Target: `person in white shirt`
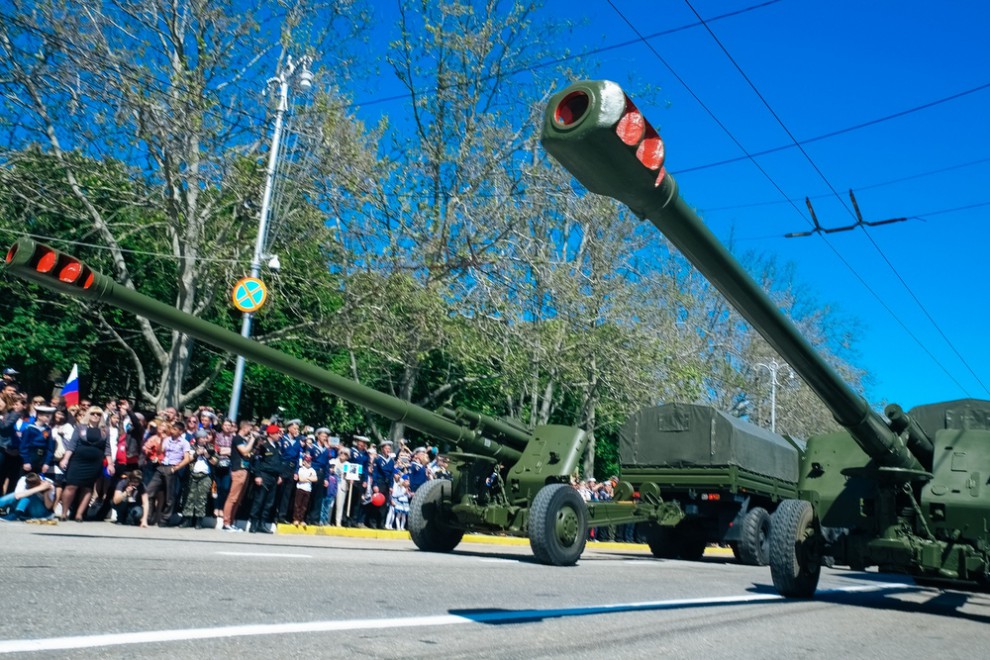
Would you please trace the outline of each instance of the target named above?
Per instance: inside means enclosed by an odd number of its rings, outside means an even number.
[[[301,526],[306,527],[305,520],[313,485],[317,480],[317,473],[311,466],[311,459],[308,453],[304,453],[301,457],[302,464],[298,469],[296,476],[296,491],[294,505],[294,513],[293,524],[297,527]]]
[[[0,508],[9,508],[13,509],[3,520],[10,521],[47,520],[52,519],[55,502],[55,484],[43,476],[30,472],[19,479],[13,492],[0,498]]]

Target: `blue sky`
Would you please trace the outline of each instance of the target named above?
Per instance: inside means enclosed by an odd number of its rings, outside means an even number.
[[[542,15],[584,21],[566,45],[572,48],[607,46],[684,26],[689,28],[597,54],[593,76],[618,81],[665,138],[668,169],[675,173],[686,201],[695,206],[718,237],[736,236],[737,251],[757,249],[798,264],[799,277],[821,300],[862,321],[859,364],[872,374],[869,400],[898,402],[905,407],[962,397],[990,398],[990,353],[985,346],[988,317],[986,252],[990,211],[990,56],[990,5],[981,2],[849,1],[818,3],[800,1],[614,0],[547,0]],[[812,228],[803,198],[811,197],[819,219],[825,228],[853,224],[847,190],[853,189],[866,221],[908,216],[907,222],[828,235],[785,239],[784,234]],[[634,80],[646,80],[662,88],[653,107],[638,100]],[[397,109],[382,103],[360,111],[368,119]],[[372,90],[368,98],[396,93],[395,85],[383,75],[380,90]],[[861,125],[869,125],[805,144],[803,153],[792,144]],[[367,46],[382,57],[386,45],[380,37]],[[730,56],[692,12],[693,5]],[[778,151],[750,159],[745,155],[790,145]],[[757,5],[755,9],[716,20],[709,19]],[[384,9],[380,14],[385,27],[392,19]],[[742,160],[712,167],[703,166],[738,158]],[[967,92],[957,98],[904,113]]]

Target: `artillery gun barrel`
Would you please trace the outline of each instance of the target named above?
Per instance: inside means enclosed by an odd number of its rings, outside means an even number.
[[[7,271],[53,290],[83,298],[105,302],[191,336],[208,344],[272,368],[394,421],[401,422],[417,430],[452,443],[467,451],[515,462],[522,456],[520,451],[497,443],[472,430],[429,410],[362,385],[186,313],[132,290],[93,270],[77,259],[23,237],[13,245],[6,256]]]
[[[881,465],[919,471],[922,466],[880,416],[838,376],[680,197],[676,183],[664,167],[664,146],[661,138],[617,84],[607,81],[582,81],[568,87],[551,98],[545,114],[542,138],[543,146],[591,192],[610,196],[629,206],[636,214],[650,220],[788,362],[829,408],[837,422],[848,430],[865,452]]]
[[[530,435],[525,431],[515,427],[510,422],[470,410],[462,408],[453,409],[445,408],[440,411],[443,416],[459,424],[464,425],[476,430],[481,430],[486,436],[490,436],[501,443],[513,447],[522,451],[529,442]]]

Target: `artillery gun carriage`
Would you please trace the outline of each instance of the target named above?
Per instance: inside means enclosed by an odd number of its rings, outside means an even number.
[[[810,437],[800,462],[797,497],[783,501],[774,514],[769,537],[769,560],[774,585],[783,596],[810,597],[815,593],[822,564],[827,560],[856,569],[877,566],[882,570],[912,575],[919,583],[933,583],[965,590],[986,590],[990,585],[990,401],[962,400],[919,406],[906,413],[894,404],[879,415],[839,377],[681,198],[675,180],[664,168],[665,154],[662,139],[618,85],[607,81],[582,81],[562,90],[551,99],[545,114],[542,140],[546,149],[590,191],[615,198],[657,227],[791,366],[826,405],[843,430]]]

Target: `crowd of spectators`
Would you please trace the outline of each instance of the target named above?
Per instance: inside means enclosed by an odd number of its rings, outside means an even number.
[[[218,528],[230,532],[272,533],[274,523],[404,530],[413,493],[428,480],[449,477],[446,460],[435,448],[385,441],[375,444],[367,436],[353,435],[346,443],[324,426],[314,428],[299,419],[233,422],[207,406],[181,414],[173,407],[152,413],[135,412],[129,398],[109,398],[102,407],[84,399],[78,405],[64,406],[61,397],[27,396],[18,389],[15,370],[7,368],[0,394],[0,520],[57,521],[111,520],[119,524]],[[586,503],[611,501],[617,477],[600,482],[575,477],[571,483]],[[589,529],[589,540],[640,541],[633,525]],[[497,470],[489,479],[501,480]]]
[[[414,492],[429,479],[449,477],[445,459],[435,448],[383,441],[375,444],[367,436],[355,435],[344,441],[324,426],[315,428],[299,419],[234,422],[208,407],[180,414],[173,406],[151,413],[136,412],[128,398],[112,398],[99,405],[84,399],[78,405],[64,406],[61,397],[27,396],[18,388],[15,370],[7,368],[0,398],[0,512],[3,520],[60,521],[111,520],[119,524],[208,527],[234,532],[272,533],[274,522],[299,526],[328,525],[404,530]]]

